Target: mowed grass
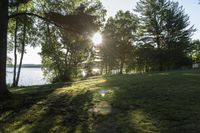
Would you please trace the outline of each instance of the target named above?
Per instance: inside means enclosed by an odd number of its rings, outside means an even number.
[[[5,133],[78,133],[200,133],[200,71],[197,70],[193,71],[186,71],[170,72],[127,75],[118,75],[106,77],[95,77],[71,83],[63,83],[51,85],[38,86],[15,88],[10,89],[13,94],[12,98],[8,101],[0,102],[0,132]],[[106,91],[104,96],[100,93],[102,89]]]

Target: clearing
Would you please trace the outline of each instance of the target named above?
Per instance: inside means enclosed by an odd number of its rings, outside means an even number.
[[[194,71],[183,71],[155,73],[128,75],[118,75],[106,77],[93,77],[88,79],[70,83],[62,83],[50,85],[23,87],[10,89],[13,94],[12,99],[0,103],[0,133],[45,133],[49,132],[64,133],[133,133],[200,133],[200,73],[199,69]]]

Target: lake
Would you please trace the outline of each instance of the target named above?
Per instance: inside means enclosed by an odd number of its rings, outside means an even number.
[[[42,68],[22,68],[21,71],[20,75],[19,84],[17,85],[22,86],[40,85],[47,84],[49,83],[45,78],[43,75],[43,73],[41,69]],[[6,75],[7,84],[12,84],[13,78],[13,68],[7,68],[7,77]]]

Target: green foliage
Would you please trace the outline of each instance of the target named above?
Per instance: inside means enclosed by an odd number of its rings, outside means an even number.
[[[103,20],[104,15],[105,11],[99,1],[77,1],[77,4],[74,0],[71,4],[70,1],[68,4],[62,7],[65,2],[60,4],[61,8],[54,10],[57,12],[51,11],[49,14],[51,19],[59,25],[64,28],[59,28],[46,22],[45,26],[43,22],[41,22],[43,26],[42,31],[43,31],[42,54],[41,52],[42,57],[42,61],[44,73],[52,82],[60,82],[69,81],[73,78],[75,78],[79,75],[80,71],[83,67],[83,63],[88,57],[91,50],[91,41],[90,39],[93,32],[99,29],[100,25]],[[49,8],[55,7],[54,5],[50,5]],[[51,4],[53,3],[48,3]]]
[[[184,59],[188,60],[186,51],[190,43],[190,38],[193,32],[195,31],[193,27],[189,27],[190,24],[188,15],[185,14],[183,7],[179,6],[178,2],[176,2],[165,0],[157,1],[159,0],[140,0],[136,6],[136,10],[139,14],[140,24],[139,28],[141,29],[140,34],[141,35],[142,35],[141,39],[145,45],[145,43],[147,43],[151,44],[155,48],[157,52],[157,56],[153,58],[158,61],[157,62],[158,70],[174,69],[179,68],[185,65],[189,64],[189,62],[184,62]]]
[[[119,11],[114,18],[109,18],[105,26],[103,34],[104,38],[104,43],[102,47],[103,60],[105,64],[106,69],[108,68],[110,70],[115,69],[120,69],[121,72],[121,74],[124,67],[124,65],[126,65],[128,64],[128,60],[130,60],[133,48],[134,48],[133,43],[135,38],[136,38],[135,34],[137,26],[137,22],[136,18],[133,14],[128,11],[124,12],[123,11]],[[106,70],[106,73],[107,73],[108,70]],[[121,66],[118,68],[116,67]]]
[[[188,49],[189,56],[193,57],[192,58],[194,63],[199,63],[200,61],[200,41],[198,40],[193,40],[189,48]]]
[[[109,73],[113,70],[118,70],[121,74],[125,69],[126,72],[131,71],[140,71],[144,72],[148,71],[167,70],[177,69],[184,68],[190,68],[192,63],[191,59],[188,55],[188,50],[191,46],[190,45],[191,37],[195,29],[190,24],[188,15],[184,11],[183,7],[178,5],[180,3],[167,0],[140,0],[137,4],[135,10],[137,14],[135,15],[129,12],[125,12],[119,11],[114,18],[109,18],[104,28],[103,34],[104,36],[104,43],[101,50],[103,61],[102,63],[105,69],[105,73]]]
[[[178,2],[175,2],[167,0],[140,0],[137,4],[135,11],[138,13],[134,14],[129,11],[118,11],[115,17],[110,17],[105,24],[103,31],[103,38],[104,42],[100,48],[100,53],[102,61],[101,68],[106,74],[110,74],[113,70],[121,73],[130,71],[145,71],[165,70],[178,69],[184,67],[190,67],[192,62],[189,57],[192,57],[195,62],[199,62],[199,56],[197,50],[195,51],[196,44],[191,44],[190,39],[193,32],[195,31],[193,27],[190,27],[189,17],[184,11],[183,7],[179,6]],[[90,74],[94,61],[91,56],[94,56],[90,39],[93,33],[102,28],[105,17],[106,11],[99,0],[63,0],[59,1],[49,0],[28,0],[22,1],[18,0],[16,1],[12,1],[9,12],[10,15],[20,12],[25,12],[37,14],[36,16],[28,15],[20,15],[9,20],[9,27],[8,31],[9,39],[9,45],[8,50],[12,51],[13,47],[14,33],[15,27],[17,27],[17,49],[19,53],[24,52],[22,43],[34,47],[39,45],[43,48],[41,53],[44,73],[49,80],[53,82],[60,82],[69,81],[73,78],[77,78],[81,70],[86,68]],[[84,61],[88,60],[88,56],[91,59],[85,65]],[[24,24],[26,24],[26,32],[23,32]],[[25,37],[22,36],[26,33]],[[38,14],[39,18],[36,17]]]
[[[16,35],[17,41],[17,49],[20,54],[22,50],[22,46],[23,42],[25,42],[25,46],[30,45],[28,46],[35,47],[39,45],[39,44],[38,32],[36,25],[35,26],[36,21],[32,16],[24,15],[21,16],[15,17],[16,18],[9,19],[8,28],[8,37],[9,35],[8,42],[8,52],[10,52],[13,50],[14,46],[14,41],[15,37],[14,33],[16,25],[17,24],[17,37]],[[35,7],[33,6],[33,2],[31,1],[25,2],[25,1],[21,3],[18,6],[10,7],[10,14],[14,14],[22,12],[31,12],[33,11]],[[25,41],[23,38],[24,35],[23,34],[24,24],[26,24],[26,30]],[[19,22],[16,23],[16,21],[17,21]]]

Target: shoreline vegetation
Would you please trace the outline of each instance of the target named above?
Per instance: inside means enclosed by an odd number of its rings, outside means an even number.
[[[22,64],[22,66],[20,67],[25,68],[41,68],[43,66],[40,64]],[[7,64],[6,67],[9,68],[13,68],[14,67],[13,64]],[[19,65],[16,66],[19,67]]]
[[[12,98],[5,101],[0,101],[0,132],[6,133],[15,132],[32,132],[36,133],[43,132],[63,132],[70,133],[74,132],[95,133],[113,133],[118,132],[135,133],[158,133],[162,132],[169,133],[175,133],[179,132],[184,133],[188,133],[192,131],[196,133],[200,132],[200,128],[199,124],[200,118],[200,96],[200,70],[187,70],[185,71],[176,71],[152,73],[134,74],[90,77],[90,78],[73,82],[60,83],[44,85],[12,88],[8,88],[12,93]]]

